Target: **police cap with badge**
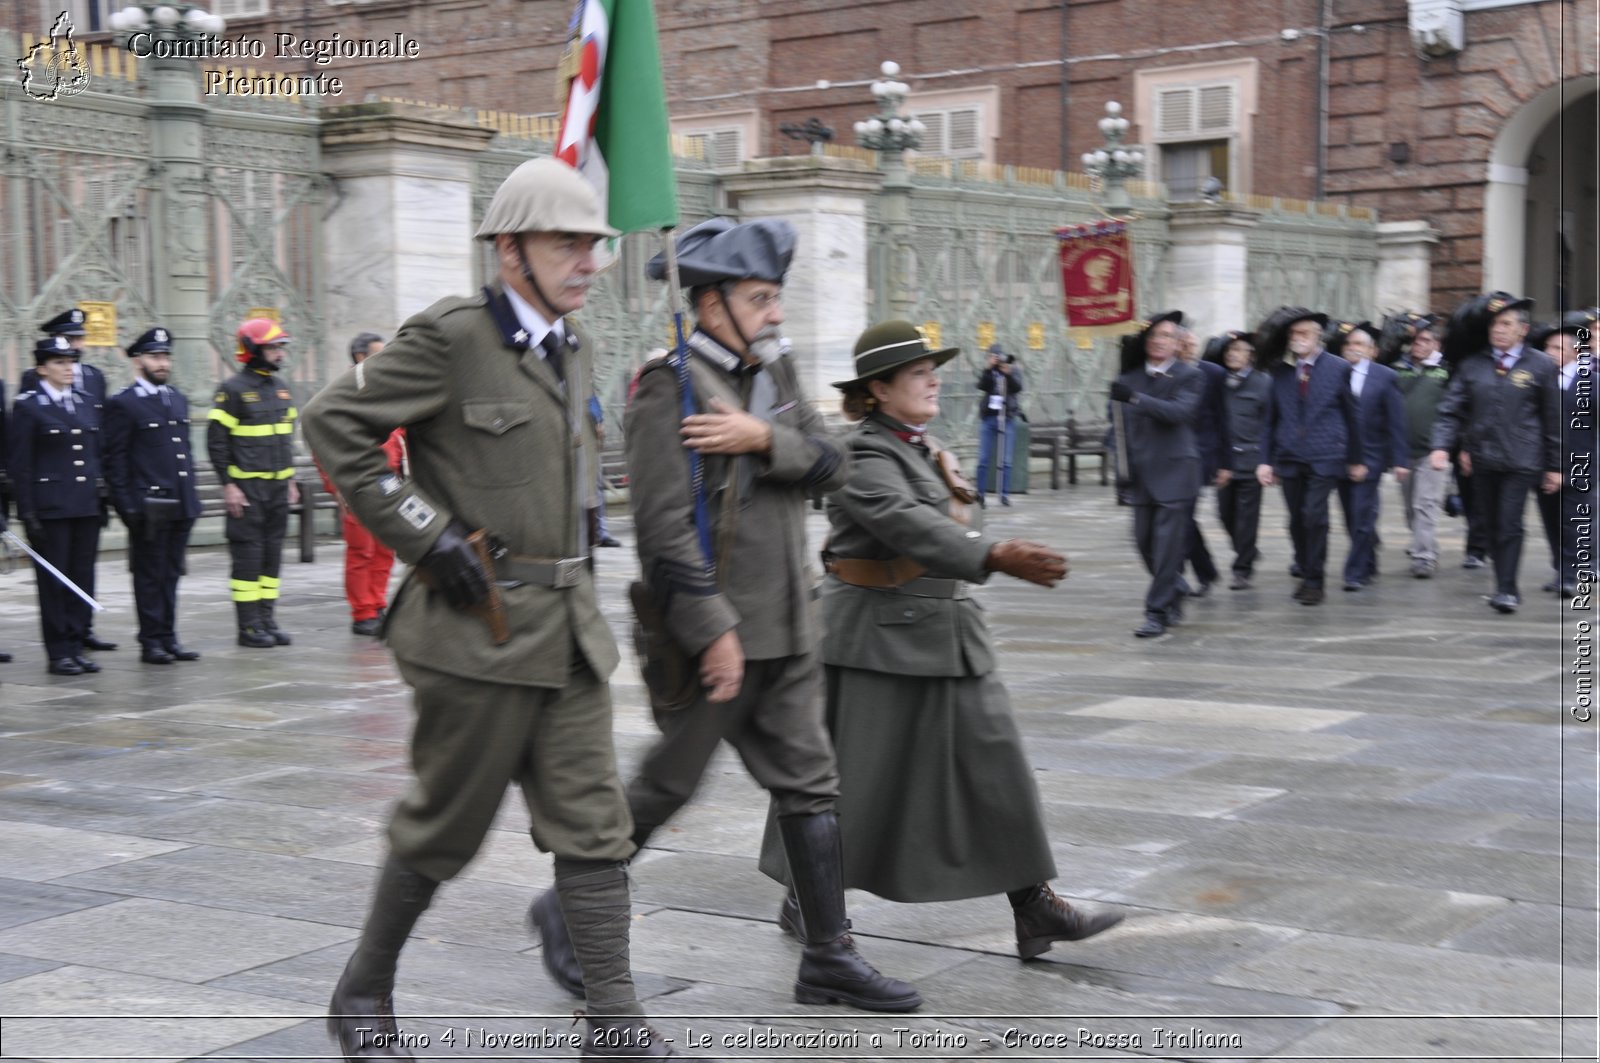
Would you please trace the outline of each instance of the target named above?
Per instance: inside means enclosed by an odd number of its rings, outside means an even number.
[[[76,308],[71,308],[59,314],[40,325],[40,330],[53,336],[82,337],[86,335],[86,316],[83,310]]]
[[[1452,313],[1442,348],[1444,360],[1452,366],[1460,363],[1464,358],[1487,350],[1490,346],[1489,331],[1496,317],[1507,311],[1520,310],[1531,313],[1535,305],[1533,299],[1519,298],[1502,291],[1479,294],[1464,302]]]
[[[79,351],[70,343],[65,334],[58,334],[36,340],[34,352],[35,364],[40,365],[54,359],[63,358],[75,361],[80,357]]]
[[[145,355],[171,353],[171,337],[169,331],[158,326],[147,330],[126,347],[126,355],[131,358]]]

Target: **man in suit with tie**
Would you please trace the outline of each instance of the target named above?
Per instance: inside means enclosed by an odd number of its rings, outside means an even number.
[[[87,329],[84,310],[74,307],[63,311],[40,325],[40,330],[48,337],[63,336],[76,353],[71,384],[72,390],[86,394],[94,409],[97,424],[102,422],[107,391],[105,376],[99,369],[81,361]],[[82,641],[85,648],[98,651],[109,651],[117,649],[116,643],[98,638],[92,630],[93,614],[89,618],[90,628],[84,632]],[[108,490],[103,482],[97,486],[101,529],[109,524]],[[38,390],[39,374],[37,368],[28,368],[21,376],[18,392]]]
[[[129,562],[138,616],[142,663],[162,665],[199,659],[200,654],[181,645],[175,632],[177,584],[185,569],[186,548],[193,525],[200,512],[191,447],[189,411],[185,395],[168,384],[171,368],[171,335],[165,328],[155,327],[142,334],[125,349],[135,371],[135,382],[110,398],[105,407],[104,472],[116,510],[127,528]]]
[[[87,595],[94,594],[94,568],[101,525],[97,481],[99,473],[99,413],[88,395],[71,387],[77,352],[64,336],[38,340],[35,351],[38,389],[19,393],[10,420],[7,458],[17,497],[18,513],[34,549]],[[91,607],[50,572],[35,566],[43,638],[51,674],[71,676],[100,671],[99,665],[84,656]]]
[[[1521,603],[1517,580],[1523,541],[1523,518],[1528,496],[1535,487],[1550,495],[1560,490],[1563,478],[1559,369],[1545,353],[1525,347],[1532,301],[1495,291],[1472,299],[1453,317],[1445,356],[1459,360],[1435,422],[1430,462],[1439,470],[1449,463],[1449,451],[1459,443],[1461,469],[1475,480],[1474,491],[1488,527],[1496,587],[1488,602],[1500,614],[1514,613]]]
[[[1339,322],[1328,342],[1328,351],[1344,358],[1351,366],[1350,387],[1356,400],[1363,442],[1362,464],[1370,471],[1360,482],[1342,478],[1337,485],[1350,545],[1343,573],[1345,591],[1359,591],[1378,576],[1377,552],[1380,545],[1377,528],[1380,505],[1379,486],[1383,469],[1390,468],[1398,482],[1409,475],[1404,404],[1395,370],[1376,362],[1379,329],[1370,322]]]
[[[1207,385],[1201,371],[1178,358],[1180,311],[1171,311],[1146,320],[1138,333],[1123,337],[1121,375],[1111,384],[1110,398],[1121,405],[1133,497],[1136,543],[1152,579],[1145,598],[1145,619],[1133,634],[1141,638],[1158,637],[1181,618],[1181,572],[1190,548],[1190,528],[1200,485],[1200,455],[1194,429]]]
[[[1587,578],[1580,579],[1579,535],[1593,541],[1592,531],[1595,515],[1594,442],[1595,438],[1593,338],[1600,311],[1590,308],[1568,312],[1558,324],[1541,329],[1528,339],[1528,347],[1546,352],[1556,363],[1560,371],[1563,480],[1560,492],[1539,493],[1537,497],[1555,568],[1555,578],[1543,589],[1570,598],[1576,596],[1580,582],[1593,583],[1594,564],[1590,561]]]
[[[1300,307],[1280,307],[1260,326],[1257,343],[1265,365],[1272,365],[1273,389],[1257,478],[1264,488],[1282,482],[1295,555],[1294,568],[1301,580],[1292,597],[1312,607],[1323,602],[1328,530],[1328,499],[1342,476],[1358,483],[1367,476],[1356,400],[1349,387],[1350,365],[1326,353],[1322,342],[1328,316]],[[1283,361],[1286,348],[1293,361]]]

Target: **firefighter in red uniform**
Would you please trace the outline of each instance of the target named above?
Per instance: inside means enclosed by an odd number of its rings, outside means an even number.
[[[345,589],[352,616],[351,630],[355,634],[376,637],[380,632],[387,606],[387,592],[395,553],[360,523],[341,497],[342,531],[345,544]],[[394,430],[382,448],[398,484],[408,474],[404,428]],[[351,341],[350,353],[353,363],[359,364],[382,349],[385,341],[376,333],[362,332]],[[328,493],[338,496],[337,490],[324,473],[323,482]]]
[[[272,319],[254,318],[241,323],[236,357],[242,370],[220,385],[208,418],[208,453],[223,488],[231,562],[230,586],[237,613],[239,645],[259,648],[290,644],[292,640],[276,623],[274,612],[279,593],[279,572],[290,507],[298,502],[298,489],[293,479],[292,433],[297,412],[289,387],[276,376],[286,360],[289,335]]]

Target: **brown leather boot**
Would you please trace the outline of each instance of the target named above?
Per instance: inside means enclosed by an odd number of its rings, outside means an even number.
[[[438,883],[406,868],[391,855],[382,869],[372,905],[357,948],[341,976],[330,1001],[327,1031],[338,1042],[343,1060],[397,1059],[408,1060],[415,1058],[404,1046],[406,1041],[395,1020],[392,996],[398,956],[418,918],[428,908]]]
[[[1092,937],[1123,921],[1124,916],[1121,912],[1084,913],[1074,908],[1055,894],[1048,884],[1040,883],[1029,899],[1020,904],[1014,904],[1014,917],[1019,957],[1025,960],[1033,958],[1050,949],[1055,941],[1076,941]]]

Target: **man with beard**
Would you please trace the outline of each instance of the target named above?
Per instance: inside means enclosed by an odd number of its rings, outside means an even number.
[[[126,350],[136,372],[134,383],[110,398],[105,407],[104,473],[115,506],[128,532],[128,555],[139,621],[139,638],[143,663],[160,665],[199,659],[200,653],[182,647],[175,632],[177,583],[185,570],[185,554],[191,531],[201,508],[195,483],[187,399],[168,383],[171,369],[170,332],[157,326],[140,335]]]
[[[235,606],[239,646],[262,648],[291,644],[292,640],[276,623],[275,608],[279,595],[282,548],[290,509],[300,498],[294,479],[292,434],[297,412],[291,392],[277,377],[286,360],[290,338],[277,322],[262,317],[244,321],[238,329],[236,358],[242,368],[220,386],[208,417],[208,453],[223,490],[230,557],[230,593]]]
[[[1429,461],[1440,471],[1448,466],[1450,450],[1459,443],[1461,470],[1474,479],[1473,493],[1487,524],[1496,586],[1488,604],[1502,614],[1514,613],[1521,603],[1517,580],[1523,541],[1523,515],[1530,492],[1536,487],[1549,495],[1562,489],[1560,372],[1545,352],[1524,347],[1532,301],[1497,291],[1471,299],[1453,315],[1445,356],[1456,363],[1450,385],[1438,409]]]
[[[856,950],[845,914],[836,760],[822,714],[820,631],[804,528],[809,496],[841,488],[849,473],[846,453],[801,390],[782,337],[782,286],[796,245],[795,231],[785,220],[761,219],[739,224],[718,217],[691,228],[676,243],[677,262],[696,319],[682,379],[675,358],[647,363],[625,418],[626,451],[642,586],[683,654],[698,663],[698,678],[684,704],[666,704],[669,692],[651,683],[652,708],[661,733],[627,789],[636,845],[641,846],[691,798],[721,741],[733,745],[751,774],[772,796],[801,911],[804,947],[793,993],[801,1003],[837,1003],[872,1011],[911,1011],[923,1001],[912,985],[880,975]],[[548,892],[531,909],[549,974],[571,992],[582,991],[562,914]],[[699,453],[707,496],[695,499],[689,451]],[[647,267],[653,279],[668,279],[662,254]],[[698,507],[715,525],[702,540],[695,515]]]
[[[1292,596],[1307,607],[1323,602],[1330,498],[1341,476],[1359,484],[1368,474],[1362,462],[1362,439],[1355,399],[1349,385],[1351,367],[1339,358],[1325,355],[1322,339],[1328,316],[1304,308],[1286,306],[1274,311],[1258,330],[1258,345],[1263,365],[1272,366],[1273,390],[1256,478],[1266,488],[1282,481],[1294,552],[1293,570],[1301,580]],[[1285,348],[1294,356],[1292,362],[1283,361]]]
[[[1110,398],[1122,404],[1138,550],[1152,578],[1144,601],[1145,620],[1133,633],[1138,638],[1157,638],[1181,618],[1181,571],[1191,547],[1193,512],[1200,486],[1201,457],[1194,429],[1205,394],[1206,378],[1201,371],[1179,358],[1181,312],[1173,311],[1144,320],[1139,331],[1122,339],[1121,375],[1110,386]]]

